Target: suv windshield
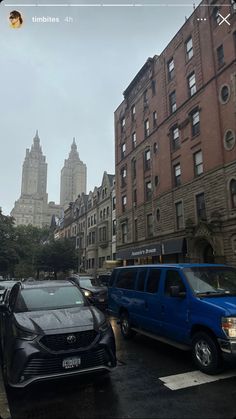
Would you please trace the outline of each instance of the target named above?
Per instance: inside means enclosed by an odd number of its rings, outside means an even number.
[[[222,267],[194,267],[190,268],[185,268],[184,271],[186,277],[189,283],[196,294],[215,295],[213,296],[226,294],[229,295],[236,295],[236,269],[232,268]]]
[[[81,306],[85,305],[84,299],[82,294],[78,287],[74,286],[60,286],[56,287],[46,287],[22,289],[19,293],[16,301],[15,310],[16,313],[30,311],[49,310]]]
[[[100,281],[96,278],[80,277],[79,280],[79,285],[83,288],[88,288],[86,287],[90,288],[96,286],[94,287],[98,286],[102,286],[101,281]]]

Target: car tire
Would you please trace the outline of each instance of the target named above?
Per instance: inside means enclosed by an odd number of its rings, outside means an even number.
[[[131,328],[131,325],[128,313],[126,312],[122,312],[120,316],[120,327],[122,336],[126,339],[131,339],[135,334],[135,330],[134,332]]]
[[[209,375],[213,375],[217,373],[221,370],[222,366],[222,358],[221,354],[220,349],[216,340],[207,333],[205,332],[198,332],[193,336],[192,343],[192,356],[195,363],[199,370]]]

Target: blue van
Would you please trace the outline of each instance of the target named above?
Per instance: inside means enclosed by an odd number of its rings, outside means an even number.
[[[209,264],[162,264],[160,265],[146,265],[119,267],[113,270],[108,288],[109,302],[109,313],[119,319],[122,334],[124,338],[128,339],[138,332],[182,349],[191,349],[194,361],[198,368],[205,373],[214,374],[218,372],[222,365],[223,357],[236,357],[236,269],[225,265]]]

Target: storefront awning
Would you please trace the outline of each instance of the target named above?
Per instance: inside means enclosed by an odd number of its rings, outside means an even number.
[[[132,247],[120,250],[117,250],[117,256],[116,254],[117,259],[127,260],[130,259],[135,259],[142,258],[150,256],[155,256],[171,254],[182,253],[186,253],[186,242],[185,238],[180,238],[176,239],[166,240],[161,243],[153,243],[155,244],[139,247],[135,247],[137,248]]]

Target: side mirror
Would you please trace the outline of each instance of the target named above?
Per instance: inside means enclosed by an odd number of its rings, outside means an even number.
[[[177,284],[177,286],[171,286],[170,289],[170,296],[173,297],[185,298],[186,296],[186,292],[184,291],[180,292],[180,288]]]

